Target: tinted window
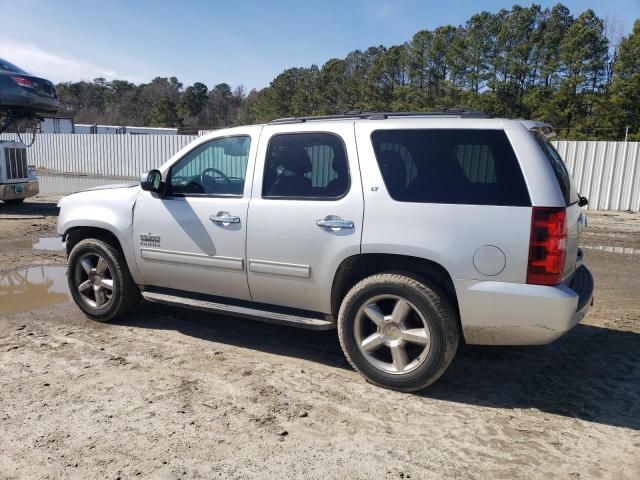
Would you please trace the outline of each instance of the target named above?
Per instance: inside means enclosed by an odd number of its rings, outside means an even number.
[[[492,205],[530,206],[529,194],[519,165],[512,148],[503,131],[493,130],[381,130],[373,132],[372,141],[379,166],[389,193],[396,200],[406,202]]]
[[[266,159],[263,186],[263,198],[294,198],[329,199],[342,197],[348,191],[350,182],[346,152],[343,141],[336,135],[324,133],[275,134],[270,141]]]
[[[250,137],[244,136],[216,139],[201,145],[190,152],[172,167],[169,182],[170,193],[182,195],[186,194],[195,195],[243,195],[247,161],[250,144]]]
[[[5,60],[1,59],[0,60],[0,70],[19,73],[25,74],[28,73],[18,67]]]
[[[578,201],[578,194],[574,184],[563,160],[555,148],[541,132],[534,132],[533,134],[548,160],[553,170],[566,204],[569,205]]]

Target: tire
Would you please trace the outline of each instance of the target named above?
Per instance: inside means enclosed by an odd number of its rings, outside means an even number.
[[[68,258],[67,277],[70,292],[76,304],[89,318],[102,322],[107,322],[122,317],[134,309],[138,304],[141,298],[139,289],[132,278],[123,255],[121,251],[105,241],[91,238],[79,241],[72,249]]]
[[[371,383],[386,388],[407,392],[421,390],[436,381],[450,365],[458,348],[460,337],[456,311],[446,295],[428,282],[402,274],[386,273],[375,275],[362,280],[349,291],[342,302],[338,318],[338,331],[341,347],[350,364]]]
[[[10,199],[4,200],[5,203],[9,205],[19,205],[23,203],[25,199],[24,198],[20,198],[18,199]]]

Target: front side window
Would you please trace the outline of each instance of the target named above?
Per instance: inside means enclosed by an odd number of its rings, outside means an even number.
[[[350,182],[346,151],[342,139],[336,135],[324,133],[275,134],[270,141],[266,159],[262,193],[264,198],[288,198],[328,200],[343,197],[349,189]]]
[[[490,205],[531,206],[529,195],[517,158],[504,132],[499,130],[452,130],[436,129],[430,130],[380,130],[373,132],[371,137],[378,164],[388,191],[393,199],[404,202]]]
[[[198,146],[179,161],[171,169],[169,183],[170,194],[179,195],[205,195],[242,196],[244,189],[244,184],[251,137],[245,136],[235,136],[216,139]]]

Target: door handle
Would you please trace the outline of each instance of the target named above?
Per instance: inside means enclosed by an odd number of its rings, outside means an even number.
[[[240,217],[231,215],[227,212],[219,212],[215,215],[211,215],[209,218],[212,222],[221,224],[226,225],[232,224],[236,224],[240,223]]]
[[[336,231],[343,229],[354,229],[354,224],[352,221],[335,218],[326,218],[324,219],[317,219],[316,224],[320,227],[330,229]]]

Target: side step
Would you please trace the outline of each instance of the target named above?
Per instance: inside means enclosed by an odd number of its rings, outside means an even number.
[[[209,312],[243,317],[265,322],[314,330],[328,330],[336,327],[333,322],[324,319],[272,311],[244,306],[221,303],[212,301],[202,297],[198,298],[194,298],[173,293],[154,291],[142,291],[141,293],[144,299],[150,302],[199,310]]]

